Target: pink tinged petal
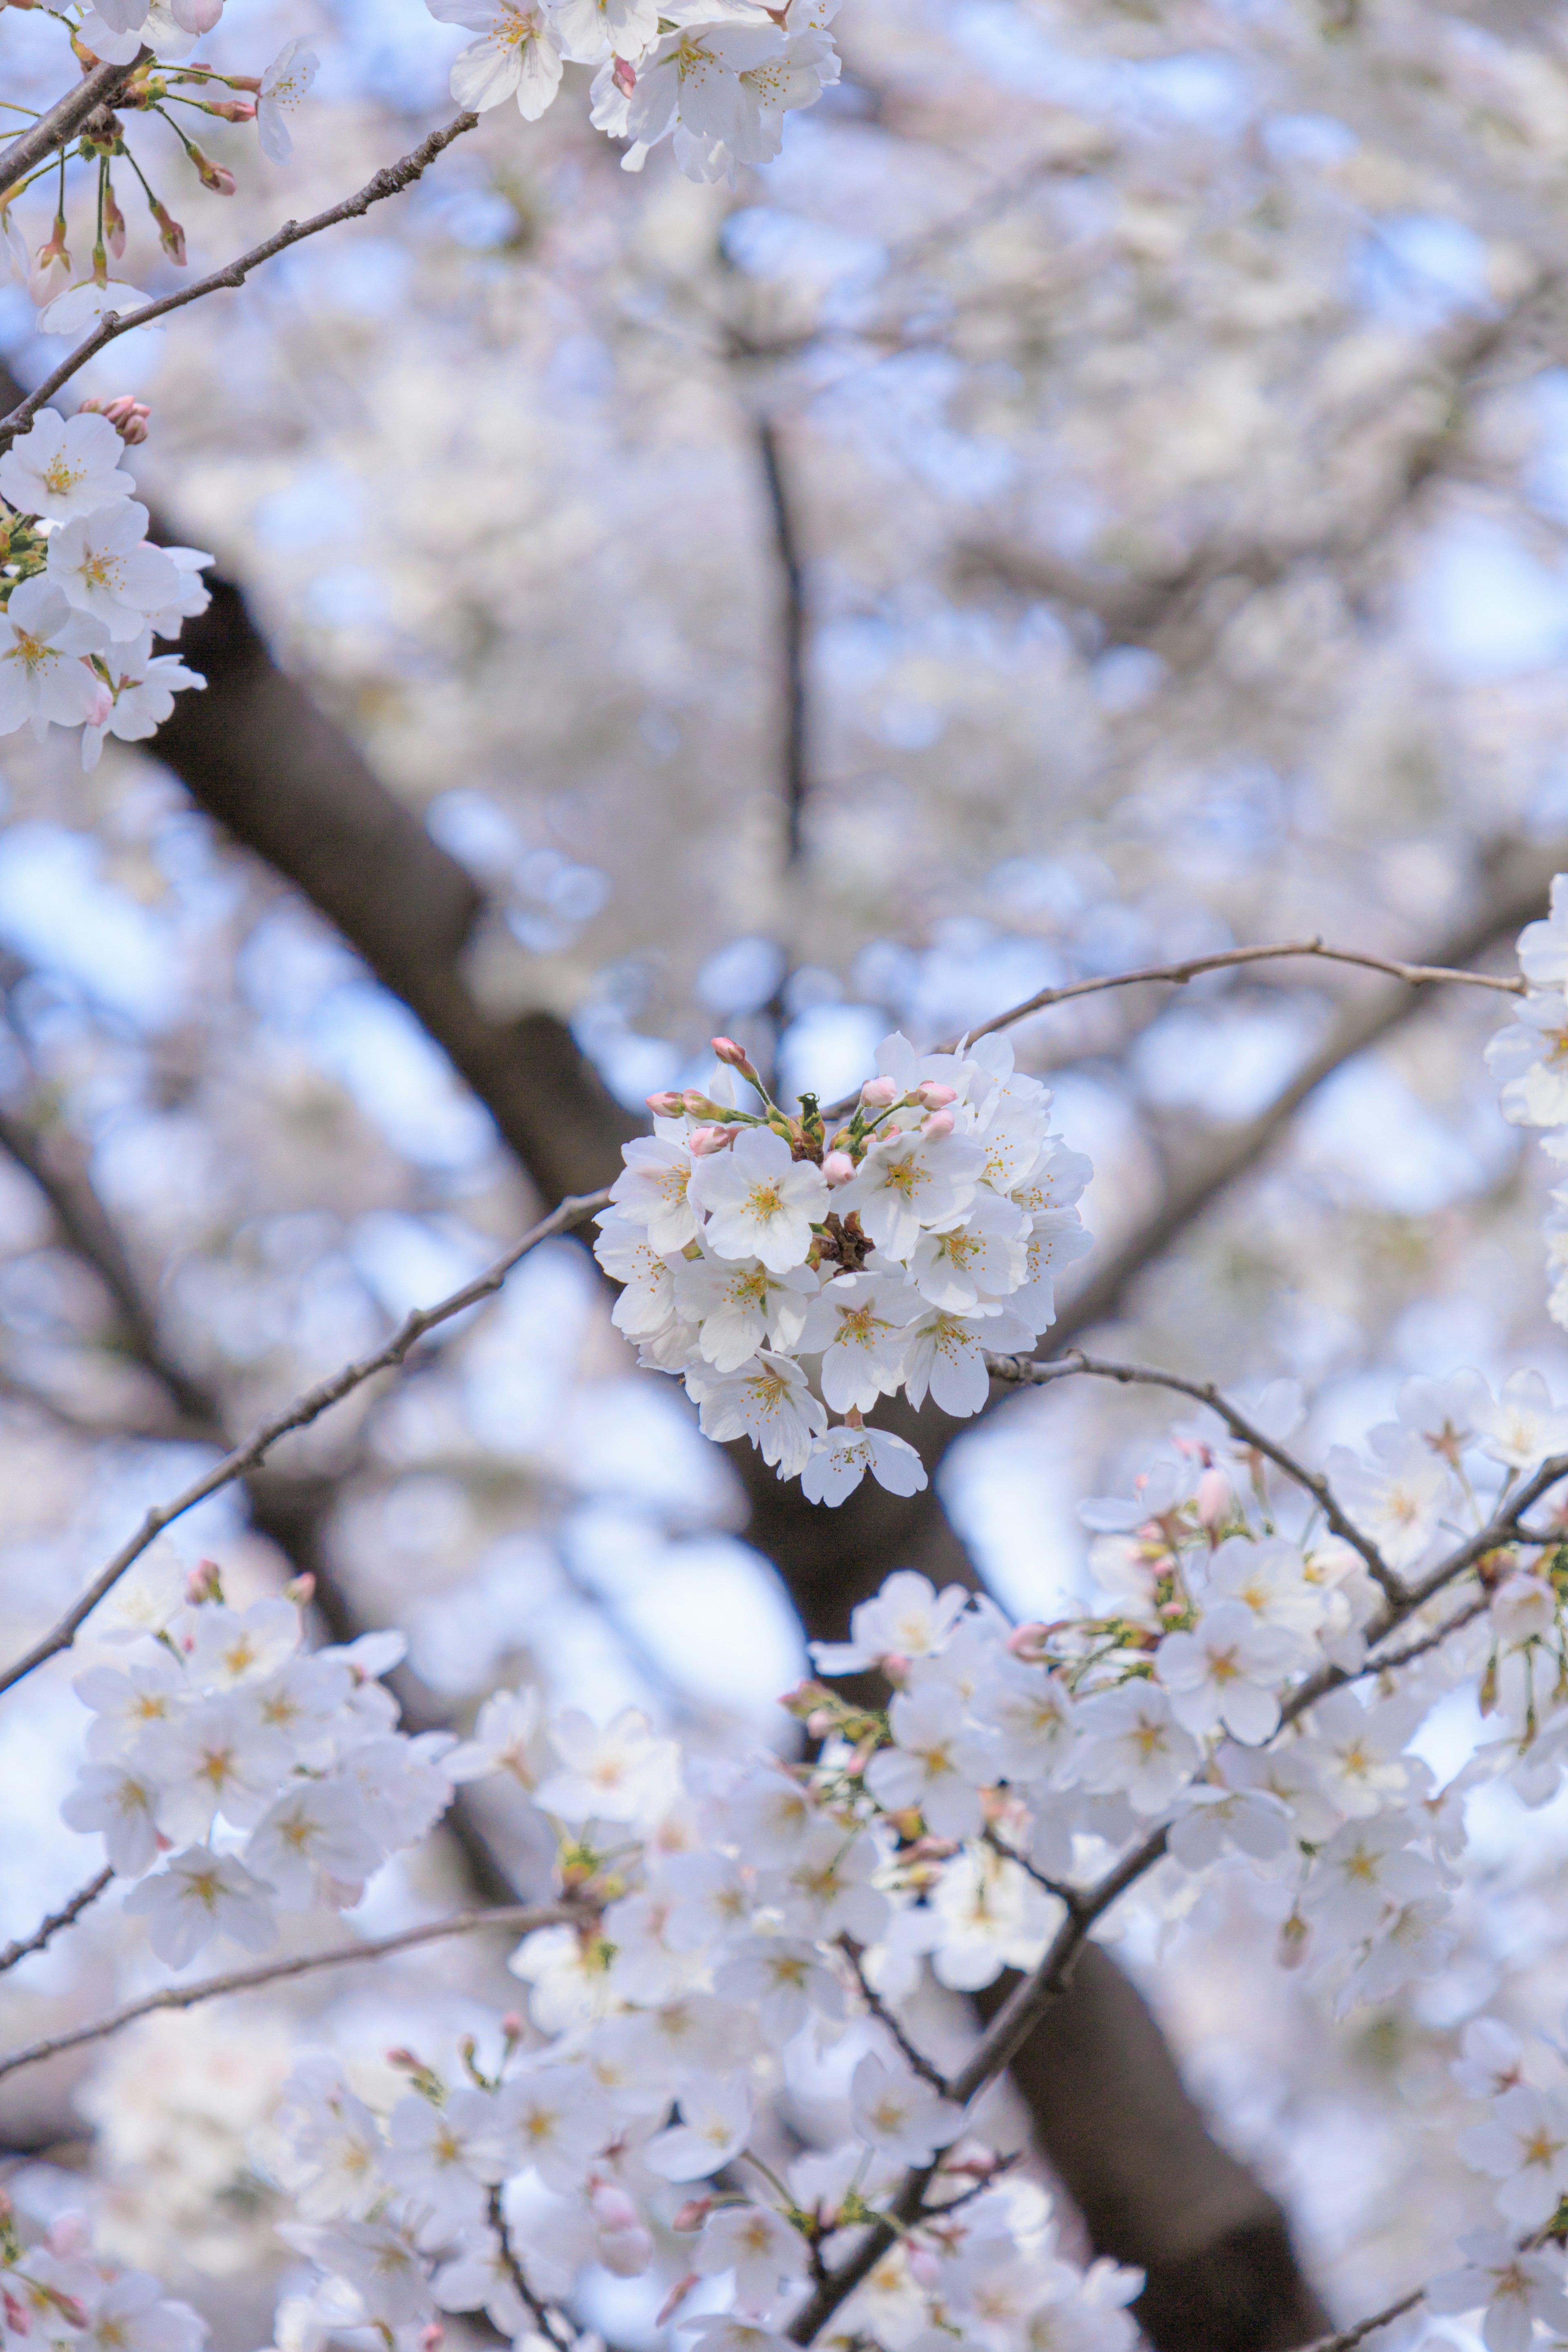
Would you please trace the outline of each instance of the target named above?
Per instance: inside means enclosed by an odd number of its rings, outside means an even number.
[[[522,69],[517,44],[489,39],[476,43],[460,52],[450,69],[450,94],[460,106],[480,112],[501,102],[517,90]]]

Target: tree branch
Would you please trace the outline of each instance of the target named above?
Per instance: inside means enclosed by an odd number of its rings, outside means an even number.
[[[1323,1475],[1312,1471],[1268,1436],[1228,1402],[1213,1383],[1197,1381],[1150,1367],[1092,1359],[1075,1349],[1069,1358],[1042,1360],[987,1354],[985,1360],[993,1377],[1004,1383],[1038,1386],[1081,1374],[1122,1383],[1162,1387],[1197,1400],[1217,1414],[1241,1442],[1266,1457],[1314,1498],[1332,1532],[1359,1553],[1391,1604],[1405,1599],[1405,1588],[1384,1559],[1377,1546],[1351,1522],[1338,1504]]]
[[[565,1898],[548,1904],[474,1909],[377,1938],[357,1941],[324,1951],[296,1956],[206,1979],[187,1986],[168,1986],[143,1997],[95,2021],[0,2056],[0,2078],[114,2033],[142,2017],[161,2011],[183,2011],[212,1999],[301,1977],[316,1970],[364,1961],[481,1928],[495,1927],[523,1936],[540,1927],[579,1920],[588,1914],[583,1902]]]
[[[107,312],[93,331],[0,422],[0,450],[29,426],[36,414],[97,353],[121,335],[151,323],[217,290],[240,288],[253,269],[300,242],[365,213],[376,204],[405,190],[457,139],[478,126],[479,115],[466,111],[430,135],[406,156],[377,172],[360,192],[304,222],[288,221],[280,230],[227,265],[192,284],[123,315]],[[111,69],[123,80],[132,68]]]
[[[781,784],[785,811],[787,863],[795,866],[802,855],[805,806],[809,790],[808,709],[805,676],[807,623],[804,571],[793,494],[784,461],[776,422],[763,414],[756,418],[756,438],[769,503],[774,549],[784,588],[782,627],[784,714]]]
[[[131,62],[121,65],[100,63],[89,71],[78,85],[66,93],[0,155],[0,194],[9,192],[40,163],[76,134],[98,108],[111,105],[127,81],[153,55],[144,46]]]
[[[58,1911],[47,1916],[27,1937],[11,1942],[0,1950],[0,1974],[6,1973],[23,1959],[43,1949],[58,1931],[74,1923],[107,1888],[115,1875],[112,1866],[107,1866],[68,1899]]]
[[[606,1205],[607,1191],[564,1201],[482,1274],[435,1306],[409,1313],[389,1341],[373,1354],[351,1363],[331,1378],[301,1394],[168,1503],[150,1509],[136,1534],[128,1539],[71,1608],[37,1645],[0,1675],[0,1694],[68,1645],[81,1624],[122,1575],[166,1528],[199,1503],[256,1467],[279,1438],[305,1427],[378,1372],[399,1367],[424,1334],[499,1290],[511,1268],[542,1242],[570,1229]]]

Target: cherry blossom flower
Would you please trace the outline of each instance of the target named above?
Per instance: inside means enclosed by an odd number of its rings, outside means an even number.
[[[700,1160],[690,1181],[690,1197],[706,1216],[705,1237],[710,1247],[729,1259],[758,1259],[772,1273],[782,1275],[803,1263],[812,1246],[812,1223],[826,1216],[829,1191],[819,1169],[807,1160],[796,1160],[784,1137],[762,1127],[742,1132],[730,1150]]]
[[[950,1585],[939,1595],[926,1578],[912,1570],[897,1570],[886,1580],[877,1596],[857,1605],[850,1615],[850,1642],[846,1644],[813,1643],[810,1654],[824,1674],[839,1675],[859,1672],[892,1657],[910,1659],[934,1655],[943,1648],[971,1597],[963,1586]]]
[[[687,2181],[707,2177],[732,2161],[744,2146],[752,2126],[752,2103],[744,2083],[700,2080],[682,2090],[679,2101],[680,2123],[659,2134],[642,2149],[643,2159],[650,2170],[671,2181]]]
[[[454,1783],[464,1784],[496,1772],[507,1773],[525,1793],[531,1795],[552,1763],[552,1745],[546,1736],[539,1691],[531,1688],[514,1693],[503,1690],[493,1693],[480,1706],[471,1738],[452,1750],[444,1760],[444,1770]]]
[[[1491,2120],[1468,2128],[1460,2137],[1459,2150],[1467,2162],[1501,2181],[1495,2202],[1506,2220],[1521,2230],[1535,2230],[1550,2220],[1568,2188],[1568,2099],[1520,2083],[1503,2091],[1493,2102]]]
[[[132,477],[118,469],[124,447],[113,425],[100,414],[82,413],[67,419],[46,408],[0,457],[0,491],[19,511],[65,524],[92,515],[97,509],[131,498],[136,488]]]
[[[1343,1507],[1396,1572],[1415,1566],[1426,1555],[1452,1492],[1448,1468],[1415,1433],[1389,1423],[1372,1432],[1368,1443],[1380,1460],[1374,1468],[1343,1447],[1331,1448],[1326,1465],[1328,1478]]]
[[[272,1886],[284,1907],[304,1911],[318,1900],[324,1882],[332,1882],[355,1898],[384,1856],[365,1825],[363,1796],[351,1781],[312,1779],[289,1787],[261,1816],[247,1844],[246,1860]]]
[[[650,1246],[663,1255],[679,1253],[698,1234],[698,1220],[689,1196],[689,1186],[696,1164],[684,1148],[659,1139],[637,1139],[624,1147],[625,1169],[611,1188],[611,1197],[623,1219],[646,1230]]]
[[[766,2310],[775,2302],[782,2288],[805,2275],[807,2264],[806,2246],[800,2235],[779,2213],[760,2206],[745,2205],[721,2209],[708,2217],[691,2258],[693,2269],[702,2277],[732,2272],[736,2294],[747,2309]]]
[[[910,1495],[924,1488],[928,1479],[918,1452],[903,1439],[880,1429],[844,1424],[816,1439],[801,1475],[802,1492],[807,1500],[837,1506],[858,1486],[868,1470],[883,1488],[897,1495]]]
[[[90,1763],[83,1767],[76,1784],[61,1802],[61,1816],[69,1827],[84,1832],[102,1832],[107,1860],[117,1874],[139,1876],[152,1866],[158,1853],[157,1807],[159,1792],[155,1780],[127,1763]]]
[[[763,1349],[733,1374],[703,1385],[700,1398],[700,1422],[703,1433],[721,1441],[747,1436],[760,1448],[764,1462],[776,1465],[780,1477],[799,1475],[810,1455],[812,1439],[825,1433],[828,1423],[825,1409],[811,1393],[803,1370],[788,1357]]]
[[[655,1737],[646,1714],[631,1706],[622,1710],[603,1728],[578,1709],[567,1710],[551,1722],[547,1737],[562,1767],[542,1780],[535,1797],[542,1809],[577,1822],[592,1817],[629,1822],[655,1815],[668,1804],[674,1790],[675,1751],[671,1742]]]
[[[125,741],[146,741],[172,713],[176,693],[205,687],[205,679],[174,656],[151,656],[144,638],[127,648],[111,650],[107,658],[112,679],[112,700],[101,719],[84,727],[82,751],[83,772],[96,768],[105,737],[110,734]]]
[[[922,2165],[955,2138],[963,2126],[963,2111],[901,2063],[895,2065],[871,2053],[858,2063],[851,2082],[850,2112],[853,2129],[869,2147],[906,2166]]]
[[[519,0],[425,0],[430,13],[441,22],[460,25],[482,37],[459,52],[450,70],[450,93],[458,105],[481,112],[513,96],[524,121],[535,121],[546,110],[556,94],[563,75],[561,44],[552,8],[546,5],[519,5]]]
[[[1530,996],[1516,1004],[1512,1021],[1489,1042],[1485,1056],[1489,1071],[1500,1081],[1500,1106],[1505,1118],[1514,1125],[1546,1128],[1568,1124],[1568,994],[1560,987],[1544,993]]]
[[[935,1835],[960,1839],[973,1834],[981,1826],[982,1810],[977,1790],[994,1776],[994,1746],[981,1735],[966,1729],[964,1710],[955,1693],[937,1684],[895,1693],[889,1710],[890,1747],[879,1749],[866,1768],[864,1782],[879,1802],[890,1811],[918,1810]]]
[[[1564,2295],[1562,2255],[1555,2250],[1522,2251],[1497,2231],[1471,2231],[1461,2235],[1457,2243],[1467,2258],[1464,2267],[1433,2279],[1426,2292],[1426,2305],[1436,2314],[1458,2314],[1486,2308],[1480,2334],[1489,2352],[1528,2352],[1539,2320],[1560,2336],[1568,2332],[1568,2295]]]
[[[1153,1672],[1170,1694],[1176,1719],[1189,1730],[1203,1734],[1222,1726],[1236,1738],[1253,1745],[1270,1738],[1280,1721],[1277,1685],[1298,1653],[1291,1639],[1269,1629],[1241,1601],[1222,1601],[1204,1613],[1190,1632],[1171,1632],[1159,1645]]]
[[[1137,1812],[1148,1814],[1163,1811],[1199,1762],[1197,1743],[1176,1720],[1170,1697],[1159,1685],[1144,1683],[1094,1693],[1079,1703],[1079,1725],[1088,1742],[1076,1761],[1076,1772],[1084,1787],[1095,1791],[1120,1791]]]
[[[17,583],[0,615],[0,734],[9,733],[29,720],[40,740],[51,722],[68,727],[97,719],[109,704],[109,693],[81,656],[100,650],[107,642],[107,631],[97,618],[74,611],[58,583],[37,576]]]
[[[984,1305],[973,1317],[962,1318],[939,1308],[923,1315],[910,1327],[903,1383],[911,1402],[918,1407],[929,1393],[941,1409],[958,1417],[981,1412],[988,1400],[990,1376],[984,1360],[987,1350],[999,1353],[1032,1348],[1036,1334],[1019,1317],[1005,1309],[987,1309]]]
[[[924,1228],[937,1228],[963,1215],[973,1204],[984,1155],[976,1144],[952,1133],[932,1138],[917,1131],[889,1133],[870,1145],[854,1178],[837,1191],[832,1205],[842,1217],[854,1212],[877,1247],[897,1260],[910,1259]]]
[[[47,547],[47,577],[60,588],[74,609],[90,614],[102,622],[111,641],[136,638],[146,625],[148,615],[160,610],[178,590],[178,575],[166,555],[145,541],[148,510],[135,502],[124,500],[71,520],[51,535]]]
[[[1481,1450],[1491,1459],[1513,1469],[1528,1469],[1550,1456],[1568,1452],[1568,1410],[1554,1406],[1543,1378],[1537,1372],[1521,1369],[1508,1376],[1498,1400],[1478,1406],[1474,1423],[1481,1440]]]
[[[199,1844],[172,1856],[163,1870],[142,1879],[124,1902],[125,1913],[147,1919],[149,1939],[157,1957],[174,1969],[183,1967],[217,1936],[226,1937],[252,1951],[264,1949],[276,1940],[277,1932],[266,1886],[234,1858]]]
[[[484,2186],[502,2180],[510,2168],[506,2147],[506,2121],[493,2095],[475,2089],[458,2088],[449,2092],[440,2105],[413,2093],[399,2100],[387,2121],[387,2148],[380,2160],[386,2179],[415,2194],[442,2220],[458,2225],[479,2221],[485,2208]]]
[[[733,1372],[763,1347],[788,1354],[799,1349],[811,1303],[818,1294],[819,1277],[801,1264],[775,1273],[758,1257],[731,1263],[712,1254],[711,1226],[703,1238],[709,1245],[700,1261],[681,1260],[673,1270],[672,1291],[685,1316],[700,1324],[699,1344],[702,1356],[721,1372]]]
[[[803,1352],[821,1354],[820,1384],[826,1404],[838,1412],[870,1409],[881,1396],[898,1391],[908,1346],[906,1327],[919,1309],[919,1302],[904,1286],[868,1273],[840,1275],[825,1284],[807,1313],[798,1343]]]
[[[262,74],[257,100],[256,121],[261,152],[275,164],[285,165],[292,153],[292,140],[287,116],[302,101],[319,72],[320,60],[314,52],[306,48],[302,40],[289,41]],[[470,23],[471,16],[458,20]]]

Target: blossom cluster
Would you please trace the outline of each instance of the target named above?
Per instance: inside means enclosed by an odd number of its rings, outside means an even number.
[[[158,2279],[143,2270],[123,2268],[105,2261],[94,2243],[89,2216],[76,2210],[53,2216],[42,2228],[28,2225],[5,2191],[0,2191],[0,2339],[9,2344],[48,2345],[54,2352],[199,2352],[206,2333],[205,2323],[189,2305],[167,2296]]]
[[[1137,2273],[1064,2260],[1041,2191],[1010,2177],[976,2123],[911,2065],[895,2036],[869,2012],[850,1955],[865,1945],[882,1954],[910,1895],[897,1844],[873,1807],[844,1798],[839,1773],[784,1769],[772,1758],[709,1771],[629,1709],[602,1728],[573,1711],[549,1722],[530,1692],[492,1697],[454,1770],[506,1770],[556,1826],[562,1880],[584,1903],[582,1920],[534,1931],[512,1956],[530,2006],[462,2048],[461,2072],[447,2075],[412,2052],[393,2053],[408,2087],[389,2105],[324,2053],[302,2060],[286,2094],[272,2165],[301,2211],[284,2234],[322,2273],[280,2324],[279,2340],[309,2346],[367,2322],[395,2346],[415,2347],[443,2311],[483,2311],[506,2337],[519,2341],[595,2264],[624,2278],[675,2272],[666,2312],[699,2306],[679,2326],[701,2352],[784,2352],[784,2331],[809,2294],[814,2270],[850,2251],[910,2166],[935,2166],[929,2221],[891,2248],[835,2323],[902,2352],[940,2326],[997,2346],[1127,2352]],[[824,2129],[790,2150],[778,2104],[822,2064],[837,2078]]]
[[[1528,924],[1518,939],[1518,957],[1527,990],[1511,1021],[1492,1038],[1486,1051],[1489,1068],[1500,1082],[1500,1106],[1505,1118],[1518,1126],[1553,1130],[1544,1138],[1543,1150],[1559,1169],[1568,1171],[1568,876],[1559,875],[1552,882],[1549,918]],[[1552,1190],[1552,1209],[1545,1226],[1552,1282],[1547,1306],[1554,1321],[1568,1328],[1568,1174]]]
[[[901,1390],[917,1407],[928,1396],[954,1416],[975,1413],[988,1398],[987,1351],[1029,1350],[1054,1318],[1056,1274],[1089,1247],[1076,1205],[1092,1166],[1048,1129],[1049,1092],[1015,1067],[1011,1045],[991,1036],[959,1053],[921,1055],[899,1034],[885,1040],[847,1123],[831,1132],[812,1096],[790,1117],[771,1102],[739,1046],[716,1039],[721,1065],[708,1091],[652,1096],[655,1135],[630,1142],[595,1246],[601,1265],[624,1286],[614,1317],[648,1365],[681,1376],[710,1437],[750,1437],[781,1477],[800,1476],[808,1498],[837,1505],[870,1473],[892,1492],[911,1493],[926,1483],[916,1451],[892,1433],[866,1425],[864,1414]],[[761,1113],[736,1108],[735,1076],[759,1094]]]
[[[0,735],[30,724],[41,740],[52,724],[82,730],[82,765],[91,770],[108,733],[128,741],[147,740],[172,711],[175,693],[205,683],[173,654],[154,654],[153,640],[176,638],[185,618],[204,612],[210,597],[200,573],[214,558],[195,549],[155,547],[147,541],[148,510],[132,497],[136,483],[121,467],[126,437],[142,437],[147,411],[127,399],[100,411],[89,405],[68,419],[47,408],[0,457]]]
[[[278,1596],[237,1611],[225,1602],[216,1570],[205,1568],[186,1593],[172,1590],[152,1632],[131,1628],[125,1664],[93,1664],[75,1680],[76,1694],[95,1717],[86,1739],[88,1759],[61,1811],[71,1828],[103,1833],[107,1860],[117,1875],[140,1881],[125,1897],[125,1912],[144,1919],[153,1950],[171,1966],[182,1967],[219,1936],[258,1951],[277,1940],[277,1910],[344,1909],[358,1902],[368,1878],[391,1853],[421,1839],[449,1803],[452,1783],[441,1762],[454,1742],[444,1733],[410,1738],[396,1729],[398,1706],[378,1680],[403,1654],[402,1635],[374,1633],[348,1645],[306,1653],[297,1601]]]
[[[566,59],[597,67],[591,89],[591,121],[605,135],[627,142],[622,168],[640,171],[650,149],[670,137],[679,169],[695,181],[735,180],[739,165],[764,163],[779,154],[785,113],[813,104],[839,77],[839,63],[828,30],[839,0],[787,0],[770,8],[758,0],[426,0],[432,16],[479,36],[457,58],[451,75],[451,93],[461,105],[482,110],[512,97],[525,121],[541,117],[558,93]]]

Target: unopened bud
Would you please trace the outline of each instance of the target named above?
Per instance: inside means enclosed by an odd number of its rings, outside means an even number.
[[[879,1109],[889,1108],[899,1098],[899,1088],[895,1080],[888,1076],[879,1076],[864,1082],[860,1091],[861,1102],[870,1108]]]
[[[161,246],[177,266],[185,267],[186,257],[185,234],[182,225],[174,219],[161,202],[153,201],[152,205],[153,215],[159,228]]]
[[[785,1711],[802,1721],[815,1710],[831,1701],[832,1694],[819,1682],[805,1680],[780,1696],[778,1704]]]
[[[408,2048],[399,2045],[388,2049],[384,2054],[386,2063],[401,2071],[423,2072],[421,2062]]]
[[[437,2348],[443,2343],[445,2332],[443,2325],[437,2321],[430,2321],[421,2330],[418,2340],[422,2352],[437,2352]]]
[[[616,2232],[629,2231],[640,2226],[640,2218],[637,2206],[618,2183],[602,2180],[592,2189],[589,2201],[596,2221],[603,2227]]]
[[[847,1151],[834,1150],[826,1155],[821,1164],[823,1176],[830,1186],[837,1186],[850,1181],[856,1173],[856,1163]]]
[[[683,1096],[679,1092],[667,1089],[649,1094],[646,1098],[647,1108],[657,1117],[678,1117],[683,1109]]]
[[[939,1082],[926,1081],[913,1090],[913,1100],[928,1110],[936,1111],[946,1108],[957,1099],[956,1089]]]
[[[711,1040],[712,1049],[719,1062],[751,1076],[751,1066],[744,1049],[734,1041],[727,1037],[720,1036]]]
[[[701,2228],[713,2206],[713,2198],[709,2195],[700,2195],[689,2199],[678,2210],[669,2225],[672,2231],[678,2233],[694,2233]]]
[[[690,1130],[687,1138],[688,1147],[695,1157],[710,1156],[731,1146],[742,1129],[736,1126],[706,1125]]]
[[[211,100],[204,102],[204,110],[212,115],[234,123],[248,122],[255,118],[257,109],[255,101],[247,97],[223,100]]]
[[[953,1114],[949,1110],[940,1109],[931,1114],[923,1122],[921,1132],[928,1139],[939,1139],[952,1134],[954,1125]]]
[[[1010,1653],[1028,1664],[1045,1663],[1048,1654],[1047,1645],[1050,1628],[1042,1621],[1032,1621],[1016,1626],[1007,1636],[1005,1645]]]
[[[725,1115],[725,1107],[716,1103],[700,1089],[685,1089],[680,1096],[680,1107],[687,1115],[701,1118],[722,1118]]]
[[[231,196],[237,192],[237,182],[233,172],[217,163],[194,143],[188,150],[190,160],[197,171],[202,184],[212,192]]]
[[[186,1578],[186,1601],[193,1605],[222,1599],[221,1570],[216,1562],[205,1558]]]
[[[524,2021],[520,2011],[512,2011],[503,2014],[500,2021],[503,2040],[510,2050],[523,2037]]]
[[[1225,1473],[1217,1468],[1209,1468],[1201,1475],[1196,1490],[1196,1507],[1200,1523],[1206,1528],[1212,1529],[1222,1520],[1229,1506],[1231,1498],[1230,1483]]]
[[[698,2273],[692,2272],[685,2274],[674,2284],[656,2317],[654,2324],[656,2329],[665,2326],[698,2282]]]
[[[284,1589],[284,1597],[296,1605],[301,1607],[308,1606],[315,1595],[316,1579],[311,1571],[304,1571],[288,1582]]]
[[[123,258],[126,242],[126,223],[115,199],[111,187],[105,185],[103,192],[103,214],[105,236],[109,249],[116,259]]]
[[[637,77],[635,68],[631,62],[618,56],[615,58],[612,78],[615,85],[624,95],[630,96],[636,88]]]

